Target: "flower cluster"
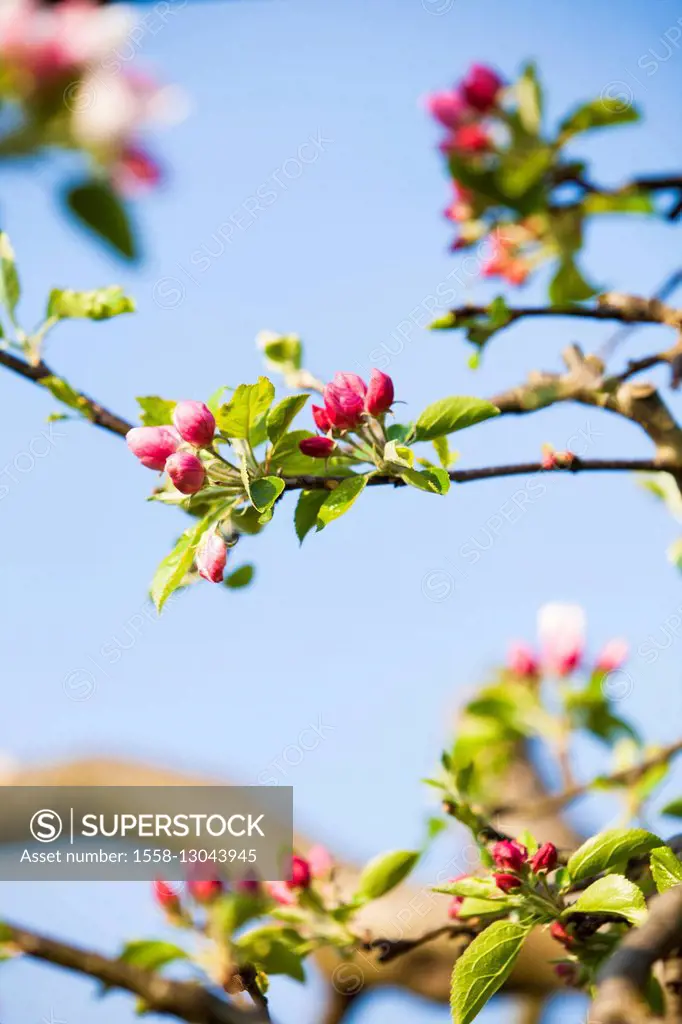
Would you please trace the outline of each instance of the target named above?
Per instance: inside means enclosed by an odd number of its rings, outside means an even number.
[[[199,492],[206,482],[206,469],[198,453],[202,449],[211,449],[216,431],[215,417],[206,405],[195,401],[188,400],[177,403],[172,414],[173,426],[146,426],[133,428],[125,435],[128,447],[144,466],[153,470],[165,471],[176,489],[186,496]],[[222,582],[227,559],[227,544],[217,531],[208,531],[202,539],[195,561],[200,575],[211,582]]]
[[[69,0],[49,8],[32,0],[6,0],[0,11],[0,95],[21,105],[25,121],[42,130],[51,143],[85,150],[98,165],[107,170],[115,187],[126,193],[158,184],[161,174],[158,164],[137,141],[138,132],[147,122],[171,119],[177,110],[177,94],[160,87],[149,77],[121,67],[123,60],[116,59],[116,49],[125,43],[135,24],[128,10],[117,6],[103,7],[89,0]]]
[[[584,665],[586,653],[586,621],[583,609],[574,605],[549,604],[542,607],[538,614],[538,634],[540,650],[539,655],[525,642],[514,642],[508,650],[507,667],[512,675],[526,679],[537,678],[543,673],[565,679]],[[606,644],[593,663],[592,671],[605,675],[622,667],[628,656],[628,646],[625,640],[616,637]]]
[[[533,856],[529,857],[527,847],[515,839],[504,839],[495,843],[491,852],[493,863],[496,869],[492,876],[498,889],[507,894],[521,889],[524,883],[533,884],[537,876],[551,872],[558,866],[558,851],[552,842],[546,842],[537,849]],[[447,912],[451,919],[455,919],[459,916],[464,900],[463,896],[453,896]],[[457,882],[469,877],[463,874],[451,882]]]
[[[331,382],[326,385],[323,391],[324,406],[312,405],[312,412],[315,425],[325,436],[317,436],[302,440],[299,446],[302,453],[311,457],[327,458],[336,448],[334,437],[361,428],[371,419],[381,419],[390,409],[394,400],[394,387],[392,379],[378,369],[372,369],[368,385],[358,374],[337,372]]]
[[[485,168],[499,151],[492,129],[495,117],[501,126],[501,104],[505,83],[495,70],[480,64],[474,64],[460,83],[450,90],[432,94],[425,100],[429,112],[448,132],[438,147],[445,156],[466,160],[479,168]],[[486,277],[499,277],[516,286],[523,284],[531,271],[532,263],[527,251],[536,245],[544,227],[537,217],[529,216],[516,223],[508,223],[493,228],[485,239],[486,250],[480,272]],[[445,217],[459,225],[459,234],[451,247],[454,252],[483,239],[487,229],[480,217],[482,210],[477,207],[477,195],[454,178],[452,201],[445,211]]]

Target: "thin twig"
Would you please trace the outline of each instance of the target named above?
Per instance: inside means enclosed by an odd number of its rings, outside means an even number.
[[[440,926],[414,939],[404,939],[394,940],[382,938],[373,940],[363,943],[363,949],[370,951],[378,951],[377,959],[381,963],[387,963],[421,946],[431,942],[442,936],[455,937],[463,937],[473,938],[481,931],[480,927],[476,928],[463,923]]]

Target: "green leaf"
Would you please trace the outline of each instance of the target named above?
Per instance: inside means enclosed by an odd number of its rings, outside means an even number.
[[[567,866],[571,879],[575,882],[605,871],[622,861],[644,854],[661,845],[661,839],[644,829],[613,829],[599,833],[586,841],[569,859]]]
[[[157,426],[168,425],[172,423],[172,414],[177,402],[170,400],[166,400],[158,396],[140,396],[135,399],[142,410],[141,421],[144,426]]]
[[[317,518],[317,527],[321,529],[347,512],[352,506],[367,484],[367,477],[363,475],[357,475],[344,480],[339,486],[329,493],[320,507]]]
[[[384,461],[398,467],[412,468],[414,461],[414,451],[405,445],[401,445],[397,440],[390,440],[385,446],[383,456]]]
[[[282,928],[275,926],[265,926],[246,933],[236,943],[237,949],[245,956],[247,960],[256,964],[267,974],[284,974],[303,983],[305,976],[300,956],[294,948],[302,943],[301,937],[294,929]]]
[[[662,809],[661,813],[668,816],[682,818],[682,798],[679,798],[670,802]]]
[[[377,899],[396,887],[409,875],[416,865],[420,856],[419,851],[408,851],[400,850],[378,855],[369,862],[364,868],[359,879],[356,897],[365,900]]]
[[[287,396],[267,413],[267,436],[273,444],[288,430],[294,418],[307,402],[309,396],[305,394]]]
[[[596,192],[586,195],[582,201],[582,206],[586,213],[591,214],[616,213],[636,213],[649,214],[654,212],[655,208],[652,199],[646,192],[624,191],[620,193],[612,194]]]
[[[50,292],[47,309],[46,317],[67,318],[85,318],[93,320],[105,320],[126,313],[134,312],[136,308],[134,300],[125,295],[121,286],[113,286],[82,292],[58,289],[54,289]]]
[[[75,410],[87,418],[92,419],[94,414],[91,406],[87,399],[72,387],[65,379],[52,375],[41,378],[38,383],[49,390],[58,400],[70,408]]]
[[[661,846],[652,851],[650,857],[651,872],[658,891],[663,892],[682,882],[682,864],[673,850],[668,846]]]
[[[126,943],[118,959],[123,962],[150,971],[157,971],[169,963],[181,960],[189,960],[189,955],[185,950],[172,943],[159,940],[139,940]]]
[[[7,233],[0,231],[0,299],[9,312],[10,318],[14,323],[16,309],[21,293],[20,285],[13,248]]]
[[[430,405],[421,413],[416,422],[414,437],[416,441],[431,440],[471,426],[498,415],[500,410],[486,400],[463,396],[454,396],[437,401]]]
[[[263,331],[258,336],[257,343],[263,352],[266,361],[272,369],[284,374],[300,370],[302,363],[302,344],[300,338],[296,335],[280,335],[267,331]]]
[[[521,123],[528,133],[537,136],[540,132],[543,108],[542,90],[537,75],[537,70],[535,64],[531,62],[524,67],[521,77],[516,84],[515,89],[518,105],[518,110]]]
[[[285,485],[284,480],[279,477],[267,476],[250,481],[249,495],[252,503],[257,510],[262,513],[270,509],[284,489]]]
[[[309,491],[301,491],[296,507],[294,519],[296,534],[301,544],[311,529],[316,526],[318,514],[321,506],[327,498],[329,492],[323,488]]]
[[[504,897],[500,894],[500,898],[490,899],[485,899],[478,897],[464,897],[463,901],[459,908],[458,918],[480,917],[508,913],[508,911],[516,906],[514,900],[508,897]]]
[[[450,895],[464,897],[476,897],[480,899],[493,899],[502,895],[493,878],[481,878],[473,876],[469,876],[456,881],[451,882],[442,886],[434,887],[434,891]]]
[[[590,298],[596,293],[597,289],[585,280],[574,260],[570,256],[566,256],[561,262],[556,273],[549,286],[549,293],[552,304],[558,305],[573,302],[578,302]]]
[[[614,99],[607,97],[601,97],[590,102],[580,106],[565,118],[560,125],[560,135],[563,141],[579,133],[594,129],[638,121],[640,115],[637,109],[631,105],[624,105],[622,100]]]
[[[597,880],[588,887],[580,896],[577,901],[565,910],[563,916],[575,913],[609,913],[618,914],[634,925],[640,924],[646,915],[646,901],[640,888],[622,875],[611,874]]]
[[[531,929],[530,925],[501,921],[493,923],[474,940],[457,960],[452,975],[450,1004],[454,1024],[470,1024],[489,1000],[505,982],[512,970],[525,940]]]
[[[518,197],[525,196],[543,177],[553,164],[555,156],[554,151],[550,146],[539,146],[528,152],[511,152],[507,154],[498,174],[499,179],[506,193],[512,196]]]
[[[400,475],[410,485],[422,490],[433,493],[444,495],[449,491],[450,485],[450,480],[447,471],[439,467],[432,466],[431,468],[421,470],[407,469],[402,469]]]
[[[218,512],[214,510],[184,532],[171,552],[162,560],[157,569],[150,588],[150,593],[158,613],[173,592],[181,585],[186,574],[192,565],[197,548],[205,532],[216,524],[225,511]]]
[[[129,223],[127,213],[117,194],[104,182],[94,180],[70,189],[66,195],[66,202],[69,208],[81,222],[103,240],[113,247],[118,254],[132,261],[138,258],[137,245]]]
[[[407,424],[393,423],[387,427],[386,433],[389,441],[395,441],[402,445],[410,437],[413,430],[412,424]]]
[[[266,377],[259,377],[258,382],[252,385],[241,384],[236,390],[230,402],[220,407],[216,416],[218,429],[230,437],[241,439],[250,439],[258,421],[267,411],[270,407],[274,398],[274,386]]]
[[[253,565],[249,563],[242,566],[236,569],[225,578],[224,582],[227,587],[233,589],[243,588],[251,583],[254,577],[255,569]]]

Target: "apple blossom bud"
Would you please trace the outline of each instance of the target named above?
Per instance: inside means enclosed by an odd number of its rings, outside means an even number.
[[[365,400],[365,409],[371,415],[376,417],[389,410],[394,400],[394,386],[391,377],[376,369],[372,370]]]
[[[337,372],[331,383],[326,385],[323,392],[325,412],[332,428],[343,430],[357,426],[361,422],[364,409],[364,402],[367,389],[365,383],[357,374]]]
[[[553,938],[562,945],[566,947],[574,944],[574,939],[561,922],[555,921],[550,928],[550,933]]]
[[[320,436],[313,436],[315,437],[305,438],[299,442],[299,449],[302,454],[315,458],[328,458],[332,452],[336,447],[335,441],[331,438]]]
[[[332,383],[336,387],[350,391],[363,398],[365,397],[367,390],[367,386],[360,376],[351,372],[345,372],[337,371],[334,376]]]
[[[183,494],[192,494],[198,492],[203,486],[205,479],[205,469],[199,458],[192,453],[179,451],[169,457],[166,462],[165,469],[175,487]]]
[[[293,855],[291,863],[291,877],[286,884],[290,889],[299,888],[305,889],[309,887],[312,879],[310,864],[306,859],[296,855]]]
[[[195,401],[188,400],[177,403],[172,416],[174,425],[184,441],[197,447],[211,446],[215,434],[216,422],[212,412],[205,404]]]
[[[188,888],[191,895],[197,902],[205,904],[211,903],[221,895],[223,891],[223,883],[217,879],[203,878],[188,880]]]
[[[563,962],[554,965],[554,971],[557,976],[563,980],[565,984],[572,987],[577,984],[579,976],[579,971],[577,965],[572,963]]]
[[[467,104],[460,93],[455,90],[434,93],[426,97],[426,106],[432,116],[446,128],[455,129],[460,125],[467,114]]]
[[[482,113],[488,112],[495,104],[499,92],[503,84],[502,80],[493,69],[479,64],[473,64],[461,84],[461,93],[464,100],[476,110]]]
[[[543,667],[550,673],[562,677],[569,675],[579,666],[584,653],[586,624],[584,610],[578,606],[555,603],[543,606],[538,612],[538,632],[542,654]]]
[[[597,659],[595,667],[597,671],[607,674],[621,668],[628,657],[629,651],[629,647],[627,643],[624,639],[617,638],[608,642],[602,650]]]
[[[321,432],[326,433],[332,429],[332,425],[324,408],[316,405],[312,405],[311,408],[314,422],[316,426]]]
[[[267,892],[271,898],[281,905],[286,906],[290,906],[296,903],[296,898],[289,887],[288,883],[281,881],[266,881],[264,885]]]
[[[134,427],[126,433],[126,442],[130,450],[140,461],[145,467],[155,470],[163,470],[167,459],[176,452],[180,442],[172,428],[162,427],[143,427]]]
[[[539,672],[539,666],[538,661],[532,649],[526,644],[522,642],[516,642],[510,646],[507,658],[507,667],[510,672],[519,677],[524,678],[536,678]]]
[[[477,123],[463,125],[450,134],[443,142],[440,147],[443,154],[470,153],[486,152],[491,146],[491,138],[487,131]]]
[[[515,875],[508,873],[494,873],[493,877],[498,888],[504,892],[508,893],[521,887],[521,880]]]
[[[222,582],[228,553],[227,545],[218,532],[214,531],[204,537],[198,549],[195,561],[198,570],[201,577],[216,584]]]
[[[167,883],[161,880],[156,880],[153,884],[153,892],[155,900],[160,907],[166,912],[173,915],[177,915],[180,910],[180,901],[178,896],[171,886]]]
[[[458,896],[454,896],[451,901],[448,907],[448,917],[453,920],[459,917],[460,910],[465,898]]]
[[[334,863],[329,851],[321,845],[315,845],[308,850],[307,855],[307,859],[312,877],[320,879],[329,877],[333,871]]]
[[[516,840],[502,840],[494,844],[492,851],[493,860],[496,866],[519,872],[523,867],[527,858],[527,848]]]
[[[547,842],[540,846],[529,862],[531,870],[535,873],[542,871],[551,871],[556,867],[558,860],[558,854],[556,846],[552,842]]]

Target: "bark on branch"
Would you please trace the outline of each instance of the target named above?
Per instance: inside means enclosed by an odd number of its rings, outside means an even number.
[[[168,979],[161,975],[118,960],[105,957],[98,953],[65,943],[8,923],[2,923],[2,939],[30,957],[88,976],[110,986],[127,991],[139,997],[151,1012],[178,1018],[191,1024],[265,1024],[268,1018],[262,1009],[247,1011],[227,1002],[198,984]]]
[[[653,898],[649,906],[649,914],[641,927],[632,930],[622,941],[601,972],[598,982],[598,990],[590,1012],[589,1024],[644,1024],[652,1019],[643,1000],[643,995],[654,964],[662,960],[682,947],[682,884]],[[679,1015],[671,1016],[668,1011],[666,1018],[671,1023],[679,1021]]]

